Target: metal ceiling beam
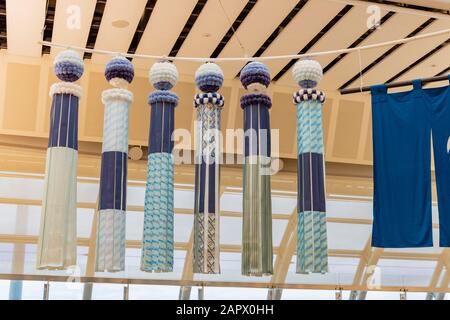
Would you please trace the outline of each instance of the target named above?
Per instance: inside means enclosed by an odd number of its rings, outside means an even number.
[[[365,300],[367,293],[369,289],[367,284],[368,280],[371,275],[371,274],[368,273],[368,268],[372,266],[377,266],[378,262],[382,256],[384,249],[382,248],[374,248],[371,252],[371,254],[367,262],[367,265],[365,269],[364,274],[361,280],[360,286],[367,288],[364,290],[359,290],[358,300]],[[380,285],[381,287],[381,282]]]
[[[437,261],[441,255],[437,254],[403,253],[388,252],[381,252],[381,258],[386,259],[401,260],[401,259]],[[36,244],[38,240],[38,237],[33,235],[12,235],[0,234],[0,243],[13,243],[32,244]],[[339,257],[356,258],[361,256],[362,250],[331,249],[330,249],[328,249],[328,256]],[[221,252],[240,253],[241,251],[241,245],[220,244]],[[126,240],[126,248],[141,248],[141,240]],[[174,246],[176,250],[186,251],[188,248],[188,242],[175,242]],[[77,245],[87,247],[89,246],[89,238],[77,238]],[[274,246],[274,254],[278,254],[281,248],[278,246]]]
[[[195,223],[194,221],[191,231],[189,239],[186,245],[187,248],[182,275],[182,280],[193,280],[194,276],[193,268],[194,248],[195,227]],[[180,292],[179,294],[180,300],[189,300],[191,292],[191,287],[180,287]],[[222,185],[220,188],[219,200],[221,198],[225,190],[225,189]],[[194,214],[192,210],[185,211],[190,213],[188,214]]]
[[[356,272],[355,273],[353,281],[353,285],[359,285],[363,276],[365,268],[367,265],[370,258],[371,250],[372,250],[371,243],[371,236],[369,236],[369,238],[366,243],[361,255]],[[358,291],[352,291],[351,290],[349,299],[352,300],[357,300],[359,293]]]
[[[272,283],[284,283],[294,251],[296,247],[296,243],[297,217],[297,207],[295,207],[289,219],[279,246],[281,248],[277,254],[276,259],[274,265],[274,272],[271,278]]]
[[[350,218],[331,217],[327,217],[327,222],[330,223],[353,224],[368,225],[372,225],[372,219]],[[41,206],[42,202],[41,200],[33,199],[9,198],[0,198],[0,204],[13,204],[18,205]],[[99,206],[95,203],[91,202],[77,202],[77,208],[84,209],[95,209]],[[220,215],[224,217],[234,217],[239,218],[242,216],[241,212],[235,211],[228,211],[222,210]],[[144,206],[132,205],[127,205],[127,211],[140,212],[144,213]],[[289,220],[292,218],[292,214],[276,214],[272,214],[273,219],[285,220]],[[175,208],[175,214],[193,214],[192,209]],[[440,226],[437,224],[433,224],[433,228],[437,228]],[[184,189],[193,190],[193,188],[179,188]],[[224,192],[222,192],[221,195],[222,196]]]
[[[304,47],[297,54],[304,54],[308,52],[319,40],[339,22],[339,20],[343,18],[353,7],[352,5],[346,5],[323,29],[319,31],[313,39]],[[279,80],[299,59],[291,59],[273,78],[272,80],[275,81]]]
[[[351,84],[357,79],[364,76],[365,74],[381,62],[398,49],[404,45],[404,43],[398,44],[392,47],[387,51],[383,53],[376,59],[371,63],[369,64],[358,73],[352,77],[339,88],[341,90],[347,88]],[[404,38],[409,38],[415,36],[431,24],[437,20],[434,18],[430,18],[417,28],[410,33]]]
[[[269,282],[252,282],[230,281],[189,281],[175,280],[157,279],[139,278],[99,277],[80,277],[78,282],[85,283],[107,283],[118,284],[141,285],[159,285],[203,287],[201,286],[218,287],[255,288],[273,288],[273,284]],[[7,280],[41,281],[50,282],[67,282],[69,276],[52,275],[10,274],[0,274],[0,279]],[[276,284],[277,288],[285,289],[324,290],[335,291],[335,284],[316,284],[284,283]],[[399,292],[406,287],[394,286],[381,286],[377,289],[369,289],[369,291],[376,291]],[[410,292],[429,292],[429,287],[412,286],[405,288]],[[343,285],[341,290],[367,290],[364,286]],[[450,292],[450,288],[439,288],[437,292]]]
[[[90,277],[95,275],[95,264],[96,250],[97,230],[97,226],[99,211],[98,213],[99,193],[97,196],[96,207],[94,211],[93,219],[91,227],[91,231],[88,243],[88,254],[87,258],[85,275]],[[83,300],[91,300],[92,296],[92,283],[86,283],[83,288]]]
[[[450,281],[450,275],[449,271],[450,261],[450,249],[446,248],[443,251],[439,259],[432,276],[429,287],[432,289],[435,289],[439,287],[448,288]],[[426,300],[442,300],[445,298],[445,294],[434,292],[429,292],[426,297]],[[439,285],[439,281],[441,278],[441,274],[445,269],[445,272],[442,280]]]
[[[187,247],[181,279],[184,280],[192,280],[193,278],[193,251],[194,231],[194,227],[192,227],[191,233],[188,242],[186,246]],[[179,300],[189,300],[191,295],[192,287],[190,286],[182,286],[180,287],[179,296]]]

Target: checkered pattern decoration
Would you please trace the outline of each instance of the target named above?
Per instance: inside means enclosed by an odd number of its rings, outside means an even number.
[[[325,186],[324,153],[322,118],[322,109],[325,98],[324,93],[311,87],[317,85],[322,76],[321,66],[315,60],[299,60],[293,68],[294,79],[299,85],[304,87],[294,94],[293,101],[296,106],[297,116],[298,173],[298,202],[297,206],[298,218],[297,269],[297,273],[326,273],[328,269],[327,252],[326,213],[325,203],[326,199]]]
[[[37,255],[37,269],[65,269],[76,264],[76,201],[78,141],[78,107],[81,94],[81,87],[73,83],[81,77],[84,69],[82,59],[76,52],[69,50],[61,52],[54,60],[54,71],[56,75],[63,82],[52,84],[50,91],[52,102],[50,120],[50,128],[46,162],[45,180]]]
[[[223,73],[219,66],[213,63],[205,63],[199,67],[195,76],[197,87],[204,92],[197,94],[194,99],[194,105],[197,111],[196,150],[195,180],[194,233],[193,269],[194,273],[216,274],[220,272],[220,250],[219,231],[220,209],[220,195],[219,191],[220,183],[220,120],[221,110],[224,103],[223,97],[215,91],[219,90],[223,82]]]
[[[155,63],[150,70],[149,75],[150,81],[157,90],[151,93],[148,98],[148,102],[151,107],[151,117],[148,154],[148,170],[145,196],[144,223],[141,263],[141,270],[147,272],[173,272],[174,237],[174,204],[173,167],[174,161],[172,153],[173,147],[172,135],[174,128],[174,109],[178,103],[178,98],[175,93],[168,91],[175,85],[178,78],[178,73],[174,64],[165,61]]]
[[[105,106],[103,133],[102,158],[100,180],[100,187],[97,228],[95,272],[118,272],[125,270],[125,247],[126,213],[127,168],[128,152],[128,110],[133,99],[133,94],[125,88],[134,78],[134,68],[130,61],[123,57],[114,57],[107,65],[105,71],[105,78],[115,88],[102,91],[102,101]]]
[[[303,101],[313,101],[315,100],[320,102],[323,103],[325,102],[325,95],[322,91],[310,88],[306,89],[301,89],[293,94],[293,104],[297,104]]]
[[[272,220],[270,179],[271,169],[270,136],[270,125],[269,110],[271,106],[271,100],[264,92],[270,81],[270,75],[268,69],[264,64],[257,62],[251,62],[242,69],[240,79],[244,87],[251,92],[242,96],[240,101],[244,116],[244,128],[245,132],[244,149],[245,156],[243,170],[243,219],[242,274],[246,276],[260,276],[271,275],[273,271]]]

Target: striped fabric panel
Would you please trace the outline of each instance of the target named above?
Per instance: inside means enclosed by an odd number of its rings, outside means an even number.
[[[323,134],[322,117],[322,102],[315,100],[303,101],[297,104],[297,133],[298,155],[298,233],[297,256],[297,273],[326,273],[328,268],[327,247],[326,220],[326,202],[325,183]]]
[[[194,221],[194,239],[193,262],[193,273],[206,273],[208,272],[203,272],[205,263],[205,255],[204,253],[206,245],[204,240],[205,236],[205,220],[209,216],[204,214],[199,214],[195,210]]]
[[[78,107],[79,97],[69,94],[54,94],[52,102],[50,124],[48,147],[65,147],[77,150],[78,148]]]
[[[118,100],[105,106],[104,120],[103,139],[102,152],[106,152],[115,151],[125,153],[129,152],[128,151],[128,103]]]
[[[175,105],[170,103],[159,102],[152,105],[151,110],[151,121],[149,137],[149,146],[148,153],[161,153],[159,152],[171,153],[173,149],[174,144],[171,138],[174,130],[174,113]]]
[[[270,157],[271,153],[270,125],[269,108],[261,105],[252,105],[244,108],[244,130],[245,134],[244,141],[245,156],[256,155],[260,155]]]
[[[195,173],[195,200],[194,211],[195,215],[194,226],[195,233],[194,242],[194,251],[193,268],[195,273],[219,273],[220,269],[219,265],[220,259],[219,229],[220,209],[219,189],[220,169],[216,156],[220,154],[219,132],[220,128],[220,108],[213,104],[197,106],[197,120],[200,124],[197,133],[197,140],[196,157],[197,161]]]
[[[96,251],[96,263],[95,270],[99,272],[117,272],[125,269],[125,248],[126,222],[126,212],[122,210],[107,209],[105,210],[100,210],[99,213],[97,228],[98,231]]]
[[[297,261],[296,273],[325,273],[328,271],[327,252],[326,221],[326,213],[324,212],[312,211],[298,212],[298,230]]]
[[[77,174],[77,161],[78,153],[75,149],[63,147],[53,147],[47,149],[46,168],[46,172],[41,217],[37,259],[37,269],[67,269],[68,267],[76,264],[76,212],[77,184],[76,180]]]
[[[173,269],[173,258],[174,242],[173,225],[174,221],[173,198],[173,155],[168,153],[150,153],[148,160],[148,172],[145,197],[143,243],[141,262],[141,270],[149,272],[171,272]]]
[[[243,188],[244,193],[243,214],[243,237],[242,260],[242,274],[248,276],[261,276],[273,274],[272,223],[272,216],[270,190],[270,175],[264,174],[265,166],[270,165],[270,158],[258,155],[256,163],[248,163],[249,158],[245,158]]]
[[[300,154],[310,152],[324,154],[323,140],[322,109],[322,104],[318,101],[305,101],[297,104],[297,135],[298,153]]]
[[[321,211],[325,212],[325,197],[324,174],[324,160],[322,154],[312,153],[304,153],[298,155],[298,177],[297,181],[298,185],[298,212],[309,211]]]
[[[96,257],[95,271],[114,272],[123,271],[125,268],[125,245],[126,211],[127,174],[128,148],[128,109],[131,102],[131,92],[121,89],[112,89],[103,91],[102,100],[105,105],[103,137],[101,170],[100,181],[99,204],[99,215],[97,228]]]
[[[241,106],[244,112],[244,119],[243,124],[245,133],[244,142],[244,152],[245,156],[243,176],[243,231],[242,266],[241,271],[244,276],[261,276],[273,274],[272,222],[270,175],[271,146],[270,135],[270,120],[269,109],[271,104],[269,98],[262,94],[248,94],[241,97]],[[264,101],[263,105],[257,101]]]
[[[127,178],[127,153],[112,151],[114,152],[104,152],[102,155],[101,174],[100,181],[100,187],[99,210],[111,209],[126,210],[126,200]]]

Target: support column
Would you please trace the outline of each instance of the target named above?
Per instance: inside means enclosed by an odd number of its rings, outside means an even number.
[[[191,286],[181,286],[180,289],[179,296],[179,300],[190,300],[190,299],[192,288]]]

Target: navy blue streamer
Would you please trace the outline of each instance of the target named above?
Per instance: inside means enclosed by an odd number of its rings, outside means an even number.
[[[298,198],[298,206],[299,212],[312,211],[326,212],[325,195],[323,161],[323,155],[318,153],[303,153],[298,155],[298,193],[303,196]]]
[[[54,94],[53,96],[51,112],[48,147],[66,147],[78,150],[78,107],[79,97],[69,94]]]
[[[127,154],[122,152],[112,151],[102,153],[102,161],[100,183],[100,187],[99,210],[108,209],[126,210],[126,199],[127,177]]]

